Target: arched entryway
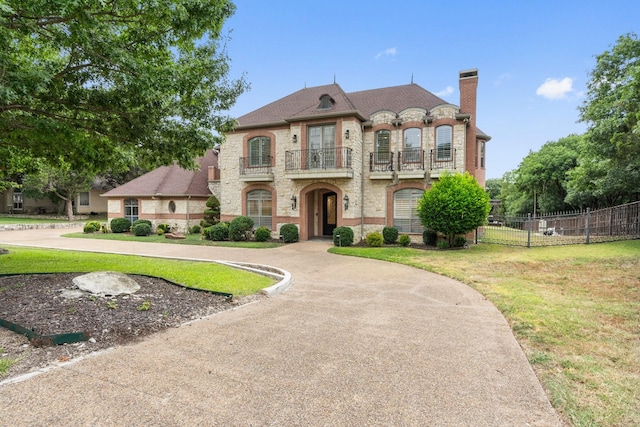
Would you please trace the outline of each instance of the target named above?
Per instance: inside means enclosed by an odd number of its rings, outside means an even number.
[[[301,240],[305,240],[322,237],[331,237],[334,229],[340,224],[342,216],[342,210],[339,201],[342,196],[342,191],[337,187],[333,185],[325,183],[316,183],[308,186],[303,189],[300,194],[300,199],[302,202],[300,207],[301,221],[300,233]]]

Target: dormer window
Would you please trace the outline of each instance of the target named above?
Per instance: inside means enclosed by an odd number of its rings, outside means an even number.
[[[319,109],[330,109],[335,102],[335,101],[331,96],[327,94],[323,94],[320,98],[320,104],[318,108]]]

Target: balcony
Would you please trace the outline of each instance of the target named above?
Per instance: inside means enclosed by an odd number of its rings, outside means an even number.
[[[316,149],[289,151],[285,151],[285,177],[291,179],[320,179],[343,178],[353,178],[352,155],[352,148],[339,147],[341,148],[323,149]]]
[[[273,181],[274,178],[272,170],[273,164],[273,158],[270,156],[262,156],[260,157],[243,157],[239,159],[239,167],[240,181],[247,182],[268,182]]]
[[[389,153],[370,153],[369,163],[370,175],[370,179],[393,179],[394,164],[394,152]]]
[[[431,177],[438,177],[441,173],[445,172],[456,173],[456,149],[454,149],[452,155],[453,156],[442,156],[444,160],[437,159],[435,150],[430,150],[430,173]]]
[[[398,152],[397,167],[398,178],[403,179],[424,179],[426,170],[425,159],[425,151],[421,149],[409,149]]]

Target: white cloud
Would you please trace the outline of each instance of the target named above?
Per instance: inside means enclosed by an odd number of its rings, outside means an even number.
[[[441,97],[445,97],[454,93],[454,88],[451,86],[447,86],[446,88],[440,91],[435,93],[436,96]]]
[[[541,85],[536,89],[536,94],[552,100],[565,99],[569,93],[574,92],[573,85],[573,78],[566,77],[560,80],[553,78],[549,78]]]
[[[395,47],[391,47],[379,52],[375,55],[375,59],[378,60],[385,56],[394,57],[397,55],[397,48]]]

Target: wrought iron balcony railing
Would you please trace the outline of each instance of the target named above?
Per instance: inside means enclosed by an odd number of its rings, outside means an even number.
[[[298,171],[339,170],[352,169],[352,149],[344,147],[329,149],[314,149],[290,151],[285,151],[285,169],[287,172]]]
[[[448,152],[440,152],[438,156],[435,149],[430,151],[430,170],[433,172],[451,171],[452,172],[456,170],[456,149],[450,150]]]
[[[397,171],[425,171],[425,151],[421,149],[408,149],[403,151],[398,152]]]
[[[253,157],[241,157],[239,160],[239,171],[240,175],[266,175],[272,173],[273,162],[273,158],[269,155],[265,156]]]
[[[370,155],[369,164],[371,172],[392,172],[394,169],[393,161],[394,161],[394,152],[384,153],[375,153],[371,152]]]

